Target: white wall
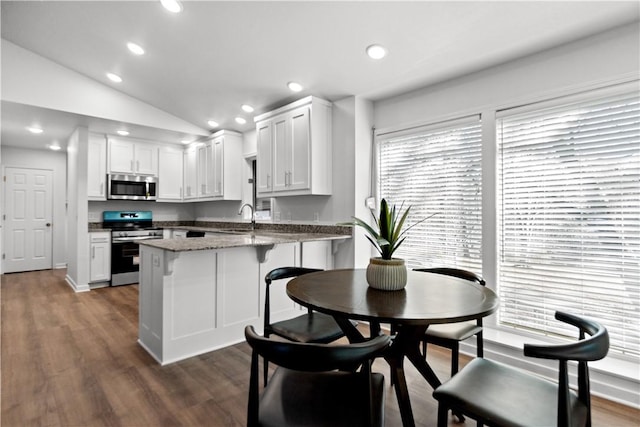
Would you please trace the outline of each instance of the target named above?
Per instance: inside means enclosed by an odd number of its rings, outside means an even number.
[[[408,126],[461,115],[529,103],[587,88],[621,78],[638,78],[640,59],[640,24],[635,23],[494,67],[473,74],[419,90],[375,102],[375,123],[378,130]]]
[[[89,133],[87,127],[78,127],[70,137],[67,146],[67,167],[68,177],[67,181],[68,213],[68,264],[66,280],[76,291],[89,291],[89,249],[87,180],[88,137]]]
[[[54,268],[65,268],[67,261],[66,237],[67,233],[66,208],[65,204],[66,200],[66,153],[49,151],[24,149],[16,147],[0,146],[3,170],[7,167],[18,167],[51,170],[53,174],[52,241],[52,262]],[[4,211],[4,204],[2,210]]]

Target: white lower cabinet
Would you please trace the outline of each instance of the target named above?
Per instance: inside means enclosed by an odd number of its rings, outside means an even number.
[[[90,283],[107,282],[111,280],[111,232],[89,232],[90,244],[90,260],[89,264],[90,270]]]

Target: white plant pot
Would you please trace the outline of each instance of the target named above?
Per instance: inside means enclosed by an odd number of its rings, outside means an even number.
[[[390,260],[386,260],[379,257],[370,258],[370,262],[367,268],[366,276],[369,286],[375,289],[388,291],[399,290],[403,289],[406,285],[407,281],[407,271],[404,259],[399,259],[393,258]]]

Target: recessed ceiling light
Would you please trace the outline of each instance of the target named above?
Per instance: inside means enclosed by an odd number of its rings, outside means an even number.
[[[182,140],[180,141],[181,143],[187,145],[185,144],[189,144],[193,141],[187,140]]]
[[[117,133],[122,136],[128,136],[129,134],[129,132],[125,130],[118,130]]]
[[[366,52],[369,57],[373,59],[381,59],[385,57],[387,53],[387,51],[383,46],[375,44],[371,45],[366,48]]]
[[[219,123],[213,120],[210,120],[207,122],[210,127],[214,128],[219,126]]]
[[[111,73],[106,73],[107,77],[112,81],[118,83],[122,82],[122,78],[119,76],[115,74]]]
[[[183,8],[181,3],[177,0],[160,0],[161,3],[164,8],[169,11],[173,13],[177,13],[181,12]]]
[[[235,120],[238,124],[245,124],[246,122],[246,120],[244,118],[240,117],[236,117]]]
[[[254,108],[252,106],[245,104],[241,106],[242,110],[248,113],[250,113],[254,111]]]
[[[145,52],[143,48],[137,44],[132,42],[128,42],[127,45],[128,49],[133,53],[136,55],[143,55]]]
[[[27,127],[27,131],[28,130],[32,133],[36,134],[40,134],[44,132],[43,131],[41,128],[37,127]]]
[[[296,82],[289,82],[287,85],[290,90],[294,92],[298,92],[302,91],[303,88],[302,85]]]
[[[57,151],[61,149],[61,147],[56,141],[48,146],[48,148],[52,150]]]

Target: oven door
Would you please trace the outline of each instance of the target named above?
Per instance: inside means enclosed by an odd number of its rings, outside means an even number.
[[[115,286],[135,283],[139,283],[139,244],[134,241],[112,241],[111,269],[112,277],[111,285]]]

